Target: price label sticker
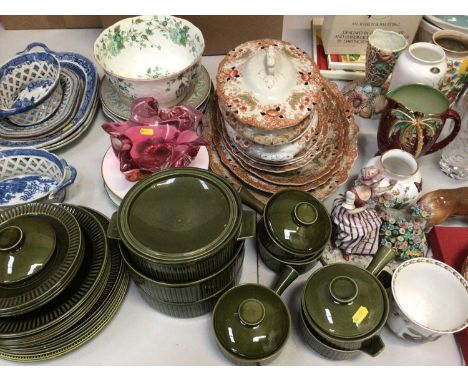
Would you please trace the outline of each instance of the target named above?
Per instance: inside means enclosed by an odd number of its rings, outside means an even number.
[[[362,306],[360,306],[357,310],[352,317],[353,323],[356,323],[354,324],[359,325],[365,318],[368,314],[368,310],[366,307]]]
[[[140,134],[143,135],[150,136],[154,135],[154,132],[152,128],[141,128],[140,130]]]

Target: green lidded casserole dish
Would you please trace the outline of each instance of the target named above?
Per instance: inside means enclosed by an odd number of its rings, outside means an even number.
[[[379,338],[379,333],[387,320],[389,308],[389,302],[385,289],[376,277],[387,263],[395,257],[395,250],[381,246],[366,270],[351,264],[339,263],[328,265],[317,270],[309,278],[304,287],[301,301],[302,311],[309,327],[320,341],[338,349],[349,350],[361,350],[372,356],[376,356],[382,351],[384,346],[382,341],[380,347],[374,346]]]
[[[79,224],[73,216],[60,206],[46,203],[30,203],[11,208],[0,213],[0,317],[12,317],[30,312],[49,302],[59,295],[70,283],[79,270],[84,254],[83,240]]]
[[[128,257],[128,252],[122,244],[119,244],[122,257],[130,273],[131,277],[138,287],[146,294],[164,302],[175,303],[188,303],[188,304],[202,300],[217,293],[231,283],[236,277],[241,269],[244,257],[244,242],[239,242],[235,253],[231,260],[223,267],[213,274],[202,279],[191,282],[183,283],[170,283],[157,281],[147,277],[136,269]]]
[[[220,177],[206,170],[191,168],[176,168],[163,171],[152,175],[135,185],[126,195],[121,204],[117,213],[112,217],[108,233],[110,238],[119,238],[128,250],[130,261],[141,272],[153,279],[169,282],[189,282],[211,275],[227,263],[235,253],[238,241],[255,235],[255,214],[250,211],[243,211],[240,198],[230,184]]]
[[[274,194],[265,205],[259,201],[242,186],[238,191],[244,203],[251,207],[264,217],[257,223],[257,241],[261,243],[261,247],[274,257],[292,263],[296,262],[301,263],[318,259],[330,238],[332,230],[332,224],[329,214],[321,202],[307,192],[293,189],[285,189]]]

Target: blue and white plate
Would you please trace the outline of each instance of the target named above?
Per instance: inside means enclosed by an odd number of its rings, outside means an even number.
[[[59,142],[72,135],[75,139],[80,136],[72,134],[78,129],[82,132],[87,129],[80,129],[83,123],[89,120],[89,113],[95,113],[96,109],[93,107],[98,93],[98,76],[96,68],[91,60],[77,53],[67,52],[53,52],[43,43],[34,42],[28,45],[25,51],[29,51],[36,47],[41,47],[47,52],[54,54],[61,64],[69,62],[80,68],[80,76],[83,80],[85,85],[81,102],[75,115],[69,124],[52,134],[27,140],[0,139],[0,148],[23,147],[49,148],[52,146],[57,146]],[[72,142],[68,138],[67,143]]]
[[[48,119],[40,123],[26,127],[21,127],[14,124],[5,119],[0,119],[0,138],[11,139],[30,139],[33,137],[39,137],[43,135],[49,135],[55,131],[63,128],[69,123],[76,113],[82,94],[82,83],[79,74],[81,70],[73,64],[67,63],[63,63],[60,76],[60,85],[63,90],[62,100],[56,112]]]
[[[75,181],[76,175],[76,171],[74,167],[68,165],[66,161],[57,157],[57,156],[44,150],[24,148],[0,150],[0,208],[8,207],[31,202],[62,202],[65,196],[65,189]]]

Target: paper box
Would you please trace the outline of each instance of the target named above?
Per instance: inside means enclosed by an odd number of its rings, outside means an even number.
[[[322,40],[326,54],[365,54],[368,37],[375,29],[391,30],[403,34],[410,44],[412,42],[420,23],[422,16],[380,16],[356,15],[354,16],[325,16],[322,28]]]
[[[205,41],[205,55],[223,55],[243,42],[256,39],[267,38],[282,39],[283,16],[248,16],[178,16],[188,20],[198,27],[203,33]],[[44,16],[0,16],[0,19],[5,29],[56,29],[79,28],[105,28],[122,19],[130,16],[95,16],[91,15],[87,16]]]

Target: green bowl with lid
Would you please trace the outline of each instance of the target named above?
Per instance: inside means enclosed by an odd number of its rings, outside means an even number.
[[[330,264],[315,271],[309,278],[304,287],[301,300],[302,311],[308,325],[322,342],[342,350],[360,350],[372,356],[378,355],[383,349],[384,345],[379,336],[380,331],[386,322],[389,310],[389,301],[385,289],[376,277],[388,262],[394,258],[396,253],[393,249],[381,246],[366,270],[352,264],[340,263]],[[380,347],[375,345],[380,343]]]
[[[267,251],[276,258],[293,263],[296,262],[301,263],[316,260],[320,257],[332,234],[332,223],[329,215],[323,204],[309,193],[300,190],[290,189],[285,189],[274,194],[265,205],[258,200],[242,186],[238,191],[243,202],[263,216],[257,224],[257,239]]]
[[[211,275],[225,265],[235,254],[238,242],[255,234],[256,215],[251,211],[243,211],[239,196],[229,183],[222,178],[206,170],[191,168],[176,168],[159,172],[137,183],[124,197],[118,211],[112,217],[108,232],[108,237],[120,239],[128,251],[130,260],[136,269],[153,279],[168,282],[189,282]]]
[[[70,284],[80,268],[84,255],[84,246],[82,233],[78,222],[73,215],[60,206],[47,203],[31,203],[13,207],[0,213],[0,317],[9,317],[21,315],[32,311],[53,300]]]

